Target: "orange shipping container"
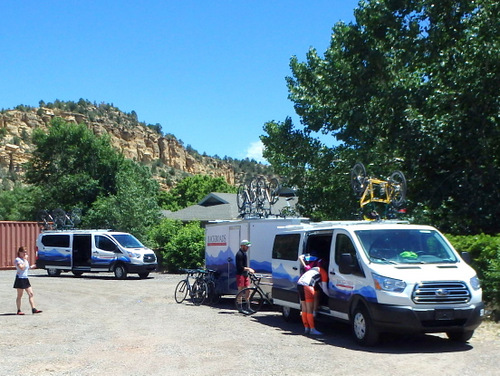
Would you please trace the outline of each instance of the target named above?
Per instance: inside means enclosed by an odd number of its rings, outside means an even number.
[[[17,249],[21,246],[26,246],[28,253],[30,264],[34,264],[36,260],[36,241],[37,237],[41,231],[39,225],[35,222],[0,221],[0,269],[14,269],[14,261],[17,254]]]

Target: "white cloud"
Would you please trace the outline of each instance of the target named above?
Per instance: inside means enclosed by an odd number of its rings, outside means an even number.
[[[246,157],[250,159],[254,159],[258,162],[263,163],[267,163],[267,162],[263,157],[263,151],[264,147],[263,142],[259,140],[250,144],[246,151]]]

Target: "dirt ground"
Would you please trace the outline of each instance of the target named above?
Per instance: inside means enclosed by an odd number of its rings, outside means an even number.
[[[483,323],[468,344],[458,344],[448,340],[444,335],[388,336],[375,348],[363,348],[356,344],[347,325],[323,321],[317,327],[326,334],[318,338],[303,336],[301,323],[285,323],[278,312],[269,310],[247,317],[235,312],[231,298],[223,299],[216,307],[194,306],[190,303],[177,304],[173,297],[175,286],[182,276],[153,273],[150,278],[142,280],[133,275],[126,280],[115,280],[111,274],[89,274],[79,278],[64,273],[61,277],[48,277],[44,270],[32,270],[30,276],[37,306],[43,313],[36,315],[30,314],[27,296],[23,300],[24,317],[15,315],[14,271],[0,271],[0,375],[232,375],[237,374],[260,375],[477,375],[498,375],[498,356],[500,352],[500,324],[489,322]]]

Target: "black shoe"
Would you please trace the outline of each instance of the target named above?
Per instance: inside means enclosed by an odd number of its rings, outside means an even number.
[[[33,315],[34,314],[42,313],[42,311],[35,308],[33,308],[32,311]]]

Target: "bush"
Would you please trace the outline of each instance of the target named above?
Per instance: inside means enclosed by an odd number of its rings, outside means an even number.
[[[177,272],[184,268],[196,268],[204,265],[204,229],[200,227],[200,222],[191,222],[185,225],[180,221],[168,219],[163,219],[159,225],[154,227],[150,232],[149,236],[159,256],[161,266],[169,272]]]
[[[456,249],[460,252],[468,252],[472,260],[472,266],[477,272],[482,284],[483,292],[483,299],[488,307],[500,311],[500,235],[495,236],[480,234],[482,235],[460,236],[454,236],[448,235],[447,237]]]

